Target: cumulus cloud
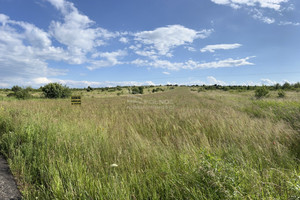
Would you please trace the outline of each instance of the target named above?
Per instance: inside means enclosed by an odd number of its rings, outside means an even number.
[[[212,76],[208,76],[207,79],[208,84],[211,85],[217,84],[218,85],[226,85],[226,83],[224,81],[218,80],[214,77]]]
[[[127,44],[129,42],[128,39],[129,38],[123,37],[122,37],[118,40],[121,42],[125,44]]]
[[[199,51],[203,52],[215,52],[215,50],[225,50],[238,48],[242,46],[241,44],[236,43],[234,44],[224,44],[208,45],[206,46]]]
[[[118,60],[121,58],[127,55],[127,52],[123,50],[117,50],[119,51],[109,52],[101,52],[93,54],[92,57],[95,60],[90,61],[91,65],[86,67],[90,70],[94,70],[98,68],[104,67],[113,66],[124,63]],[[97,58],[101,58],[102,59],[97,59]]]
[[[53,46],[48,34],[48,33],[37,27],[32,24],[18,21],[10,20],[8,16],[1,14],[0,33],[0,60],[1,64],[0,67],[1,71],[0,76],[0,82],[9,82],[20,78],[27,79],[43,76],[64,74],[63,71],[52,69],[48,67],[47,60],[62,60],[68,57],[61,48],[57,48]]]
[[[274,81],[273,81],[269,79],[261,79],[261,83],[262,85],[266,85],[271,86],[269,85],[274,85],[278,82]]]
[[[111,38],[116,36],[116,33],[109,32],[105,29],[99,27],[93,28],[94,22],[89,17],[85,15],[80,13],[74,5],[73,3],[67,1],[61,0],[47,0],[54,6],[63,14],[64,18],[64,22],[52,21],[50,27],[50,31],[53,37],[61,43],[65,45],[70,49],[75,49],[79,52],[85,53],[89,51],[98,46],[105,44],[104,40]]]
[[[290,1],[288,0],[210,0],[213,2],[217,4],[224,5],[228,5],[236,9],[236,8],[240,8],[242,6],[252,6],[250,7],[258,6],[262,8],[267,8],[271,9],[278,10],[281,8],[281,4]]]
[[[181,25],[170,25],[166,27],[161,27],[151,31],[144,31],[134,34],[135,40],[136,41],[141,43],[142,44],[147,46],[146,50],[156,50],[159,55],[170,56],[170,50],[178,46],[193,43],[194,40],[199,38],[203,39],[209,36],[212,32],[212,30],[204,30],[198,31],[191,29],[185,27]]]

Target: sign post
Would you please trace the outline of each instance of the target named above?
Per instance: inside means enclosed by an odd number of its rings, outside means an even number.
[[[81,96],[71,96],[71,105],[81,105]]]

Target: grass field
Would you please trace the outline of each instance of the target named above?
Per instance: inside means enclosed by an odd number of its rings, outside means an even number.
[[[265,99],[257,100],[253,98],[255,92],[224,92],[220,91],[196,92],[184,87],[164,92],[140,95],[111,95],[104,97],[100,95],[84,95],[81,106],[70,106],[70,99],[52,100],[43,99],[21,100],[9,100],[3,97],[0,103],[0,143],[1,151],[7,158],[13,173],[17,179],[25,199],[131,199],[135,200],[144,199],[300,199],[300,92],[287,92],[286,98],[280,99],[274,94]]]

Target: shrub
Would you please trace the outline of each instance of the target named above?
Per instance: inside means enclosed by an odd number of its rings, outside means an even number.
[[[19,86],[15,85],[16,86],[13,86],[11,90],[15,93],[22,90],[23,89]]]
[[[15,93],[16,98],[21,99],[27,99],[31,98],[31,95],[29,94],[29,90],[25,89],[22,89],[18,91]]]
[[[89,86],[88,86],[86,90],[88,92],[93,91],[93,88]]]
[[[132,94],[143,94],[143,89],[145,89],[141,86],[139,87],[133,87],[132,90]]]
[[[18,86],[13,86],[11,90],[14,92],[12,93],[10,93],[6,96],[9,97],[15,97],[19,99],[28,99],[32,97],[29,92],[30,91],[34,90],[30,87],[25,88],[27,89],[23,89],[22,87]]]
[[[164,91],[164,89],[158,87],[158,88],[152,90],[152,94],[153,93],[161,91]]]
[[[198,92],[205,92],[205,89],[203,87],[199,87],[198,90]]]
[[[285,96],[285,92],[281,90],[278,92],[278,97],[280,98],[284,98]]]
[[[265,86],[264,86],[257,88],[255,91],[255,96],[256,98],[260,98],[264,97],[268,95],[269,91]]]
[[[43,94],[44,94],[46,98],[66,98],[70,96],[71,94],[71,93],[70,89],[66,86],[62,86],[61,84],[57,83],[50,83],[46,85],[42,88]]]
[[[7,94],[7,97],[15,97],[17,95],[14,93],[11,93]]]

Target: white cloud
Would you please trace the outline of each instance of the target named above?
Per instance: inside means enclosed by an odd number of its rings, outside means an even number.
[[[181,45],[193,43],[194,39],[202,38],[202,39],[207,37],[211,34],[212,30],[206,30],[198,31],[191,29],[185,27],[181,25],[170,25],[166,27],[161,27],[151,31],[144,31],[134,34],[135,38],[134,39],[138,42],[143,43],[141,44],[147,45],[148,49],[152,50],[156,50],[159,55],[168,55],[170,54],[170,50],[176,47]]]
[[[161,72],[166,75],[170,75],[170,72],[169,72],[163,71],[165,72]]]
[[[193,47],[185,47],[188,51],[193,52],[195,52],[197,50]]]
[[[223,81],[218,80],[214,77],[212,76],[208,76],[207,79],[208,84],[211,85],[217,84],[218,85],[225,85],[227,84]]]
[[[118,40],[121,42],[125,44],[127,44],[129,42],[128,39],[129,38],[123,37],[122,37]]]
[[[86,53],[93,51],[95,47],[97,47],[106,44],[106,40],[119,35],[118,33],[112,33],[105,29],[98,27],[92,27],[95,23],[87,16],[79,12],[73,3],[63,0],[47,0],[54,6],[63,14],[64,18],[64,22],[52,21],[50,27],[50,32],[53,37],[62,44],[66,45],[68,49],[69,53],[74,59],[72,59],[72,64],[81,64],[86,62]]]
[[[275,19],[273,18],[267,17],[263,15],[263,11],[256,9],[252,9],[251,12],[252,14],[253,12],[252,17],[255,19],[262,21],[262,22],[267,24],[271,24],[275,22]]]
[[[278,82],[274,81],[273,81],[269,79],[261,79],[261,83],[262,85],[266,85],[271,86],[269,85],[274,85]]]
[[[5,15],[0,13],[0,23],[6,24],[5,23],[9,20],[9,17]]]
[[[210,0],[213,2],[217,4],[224,5],[228,5],[236,9],[236,8],[240,8],[242,6],[252,6],[250,7],[258,6],[262,8],[267,8],[271,9],[278,10],[281,8],[281,4],[284,3],[288,2],[290,0]]]
[[[199,51],[203,52],[207,52],[207,51],[211,52],[215,52],[215,50],[225,50],[238,48],[242,46],[241,44],[236,43],[234,44],[224,44],[208,45],[206,46]]]
[[[50,37],[46,32],[31,24],[23,22],[11,20],[5,15],[1,14],[1,18],[4,19],[0,25],[0,71],[1,69],[0,78],[0,82],[8,83],[14,80],[29,79],[36,77],[63,74],[64,72],[59,70],[55,70],[48,67],[47,60],[61,60],[68,59],[68,55],[60,48],[53,47]]]
[[[135,86],[150,85],[154,85],[156,84],[151,81],[138,82],[136,81],[100,81],[102,82],[94,81],[83,81],[65,80],[52,80],[52,82],[57,82],[66,85],[70,87],[77,88],[81,88],[89,86],[94,87],[106,87],[125,86]]]
[[[300,23],[298,22],[282,21],[277,25],[283,26],[290,25],[296,26],[300,26]]]
[[[151,61],[139,59],[136,59],[130,63],[139,66],[144,66],[148,67],[161,68],[171,70],[190,69],[190,70],[199,69],[217,68],[232,67],[236,67],[250,65],[255,65],[247,60],[254,57],[247,57],[245,58],[240,59],[236,59],[228,58],[228,59],[211,62],[200,63],[196,61],[190,60],[186,62],[171,62],[167,60],[155,60]]]
[[[90,61],[91,65],[86,67],[90,70],[94,70],[98,68],[105,67],[115,66],[116,65],[124,63],[120,61],[119,62],[119,58],[121,58],[127,55],[127,52],[123,50],[117,50],[119,51],[109,52],[102,52],[96,53],[92,55],[93,56],[91,57],[95,59]],[[104,58],[104,61],[103,59],[99,60],[96,60],[96,58]]]

